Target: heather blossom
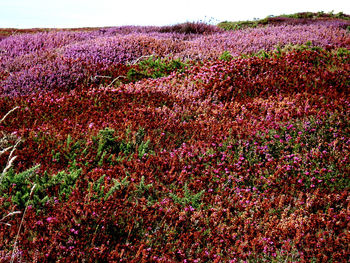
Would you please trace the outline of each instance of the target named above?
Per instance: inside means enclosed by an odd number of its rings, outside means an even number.
[[[348,32],[339,22],[326,20],[315,23],[282,23],[233,31],[212,30],[193,32],[184,25],[177,27],[130,27],[91,29],[81,32],[55,32],[11,36],[0,41],[0,71],[0,116],[17,106],[18,110],[1,124],[1,145],[9,145],[19,137],[24,141],[17,148],[13,168],[7,170],[0,183],[0,215],[6,215],[11,211],[26,211],[22,227],[17,227],[18,217],[0,219],[0,260],[7,261],[11,254],[26,261],[54,262],[63,258],[68,261],[124,262],[135,261],[183,262],[298,261],[344,262],[349,256],[346,234],[349,179],[348,87],[349,71]],[[186,63],[186,67],[153,79],[146,74],[158,67],[140,69],[140,60],[162,67],[166,58],[176,63]],[[5,168],[10,152],[0,157],[0,165]],[[40,163],[39,170],[27,171],[34,163]],[[225,50],[235,57],[220,57]],[[14,236],[18,236],[17,248],[13,250]],[[142,76],[131,80],[127,78],[132,74]],[[38,186],[30,193],[30,187],[34,184]]]

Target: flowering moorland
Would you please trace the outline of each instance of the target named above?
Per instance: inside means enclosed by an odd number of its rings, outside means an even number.
[[[43,32],[8,36],[0,41],[0,118],[11,112],[1,123],[0,168],[8,166],[9,154],[8,147],[16,144],[12,167],[2,174],[0,185],[0,262],[18,261],[23,262],[243,262],[347,262],[349,258],[350,184],[349,171],[350,130],[349,121],[350,37],[347,29],[330,19],[314,24],[287,23],[227,32],[211,26],[196,27],[194,33],[185,27],[131,27],[81,31]]]

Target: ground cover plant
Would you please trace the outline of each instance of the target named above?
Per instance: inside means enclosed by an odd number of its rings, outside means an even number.
[[[218,24],[218,27],[227,30],[236,30],[250,28],[262,27],[266,25],[277,24],[308,24],[323,23],[326,21],[333,20],[334,23],[338,23],[339,26],[343,26],[344,28],[348,28],[349,26],[348,20],[350,20],[350,16],[341,12],[334,14],[333,12],[325,13],[321,11],[316,13],[310,12],[304,12],[287,15],[274,16],[272,15],[267,17],[263,19],[256,19],[252,21],[238,21],[236,22],[224,21]]]
[[[348,16],[328,17],[321,14],[304,24],[294,21],[310,17],[295,15],[279,24],[275,21],[260,27],[228,31],[199,23],[190,23],[167,27],[129,27],[57,31],[53,30],[15,34],[0,40],[0,253],[0,262],[347,262],[350,258],[349,238],[350,142],[349,110],[350,64],[350,33],[344,25]]]

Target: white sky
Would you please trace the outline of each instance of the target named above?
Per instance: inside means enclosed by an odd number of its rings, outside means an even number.
[[[308,11],[315,12],[320,11],[329,12],[333,10],[336,14],[341,11],[350,15],[350,1],[346,0],[253,0],[173,0],[170,1],[166,0],[0,0],[0,28],[25,28],[44,27],[48,28],[57,27],[65,28],[76,27],[95,27],[110,26],[133,25],[169,25],[189,21],[200,21],[215,23],[227,20],[229,21],[248,20],[255,18],[264,18],[269,15],[292,14],[292,13]]]

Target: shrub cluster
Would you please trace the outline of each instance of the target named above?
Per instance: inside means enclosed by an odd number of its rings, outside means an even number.
[[[270,51],[280,46],[303,44],[309,40],[313,45],[326,48],[333,47],[341,47],[348,48],[350,44],[348,34],[345,29],[336,27],[331,21],[325,21],[324,24],[276,26],[210,34],[194,34],[190,37],[180,33],[164,33],[154,32],[142,33],[147,28],[137,28],[141,31],[137,33],[130,33],[120,30],[135,30],[126,26],[124,29],[110,28],[91,31],[80,31],[76,32],[66,31],[54,31],[29,34],[15,35],[7,38],[0,42],[0,86],[1,94],[8,96],[15,96],[19,94],[29,94],[46,90],[57,91],[66,91],[82,86],[97,85],[101,83],[111,81],[120,76],[126,77],[126,73],[131,69],[130,65],[144,57],[153,56],[158,59],[169,57],[179,61],[209,59],[217,59],[224,51],[228,52],[233,56],[256,53],[261,50]],[[126,78],[120,77],[120,80],[125,82]],[[108,78],[100,78],[104,75]]]
[[[283,24],[287,25],[314,24],[328,24],[330,23],[337,27],[346,28],[350,25],[350,16],[340,12],[336,14],[320,12],[316,13],[310,12],[302,12],[289,15],[273,16],[269,16],[263,19],[256,19],[252,21],[239,21],[235,22],[225,21],[219,23],[218,27],[225,30],[236,30],[250,28],[262,27],[268,25],[279,25]]]
[[[190,34],[210,34],[220,32],[220,28],[216,27],[217,26],[210,25],[200,22],[187,22],[185,23],[168,26],[160,27],[159,32],[164,33],[171,33]]]

